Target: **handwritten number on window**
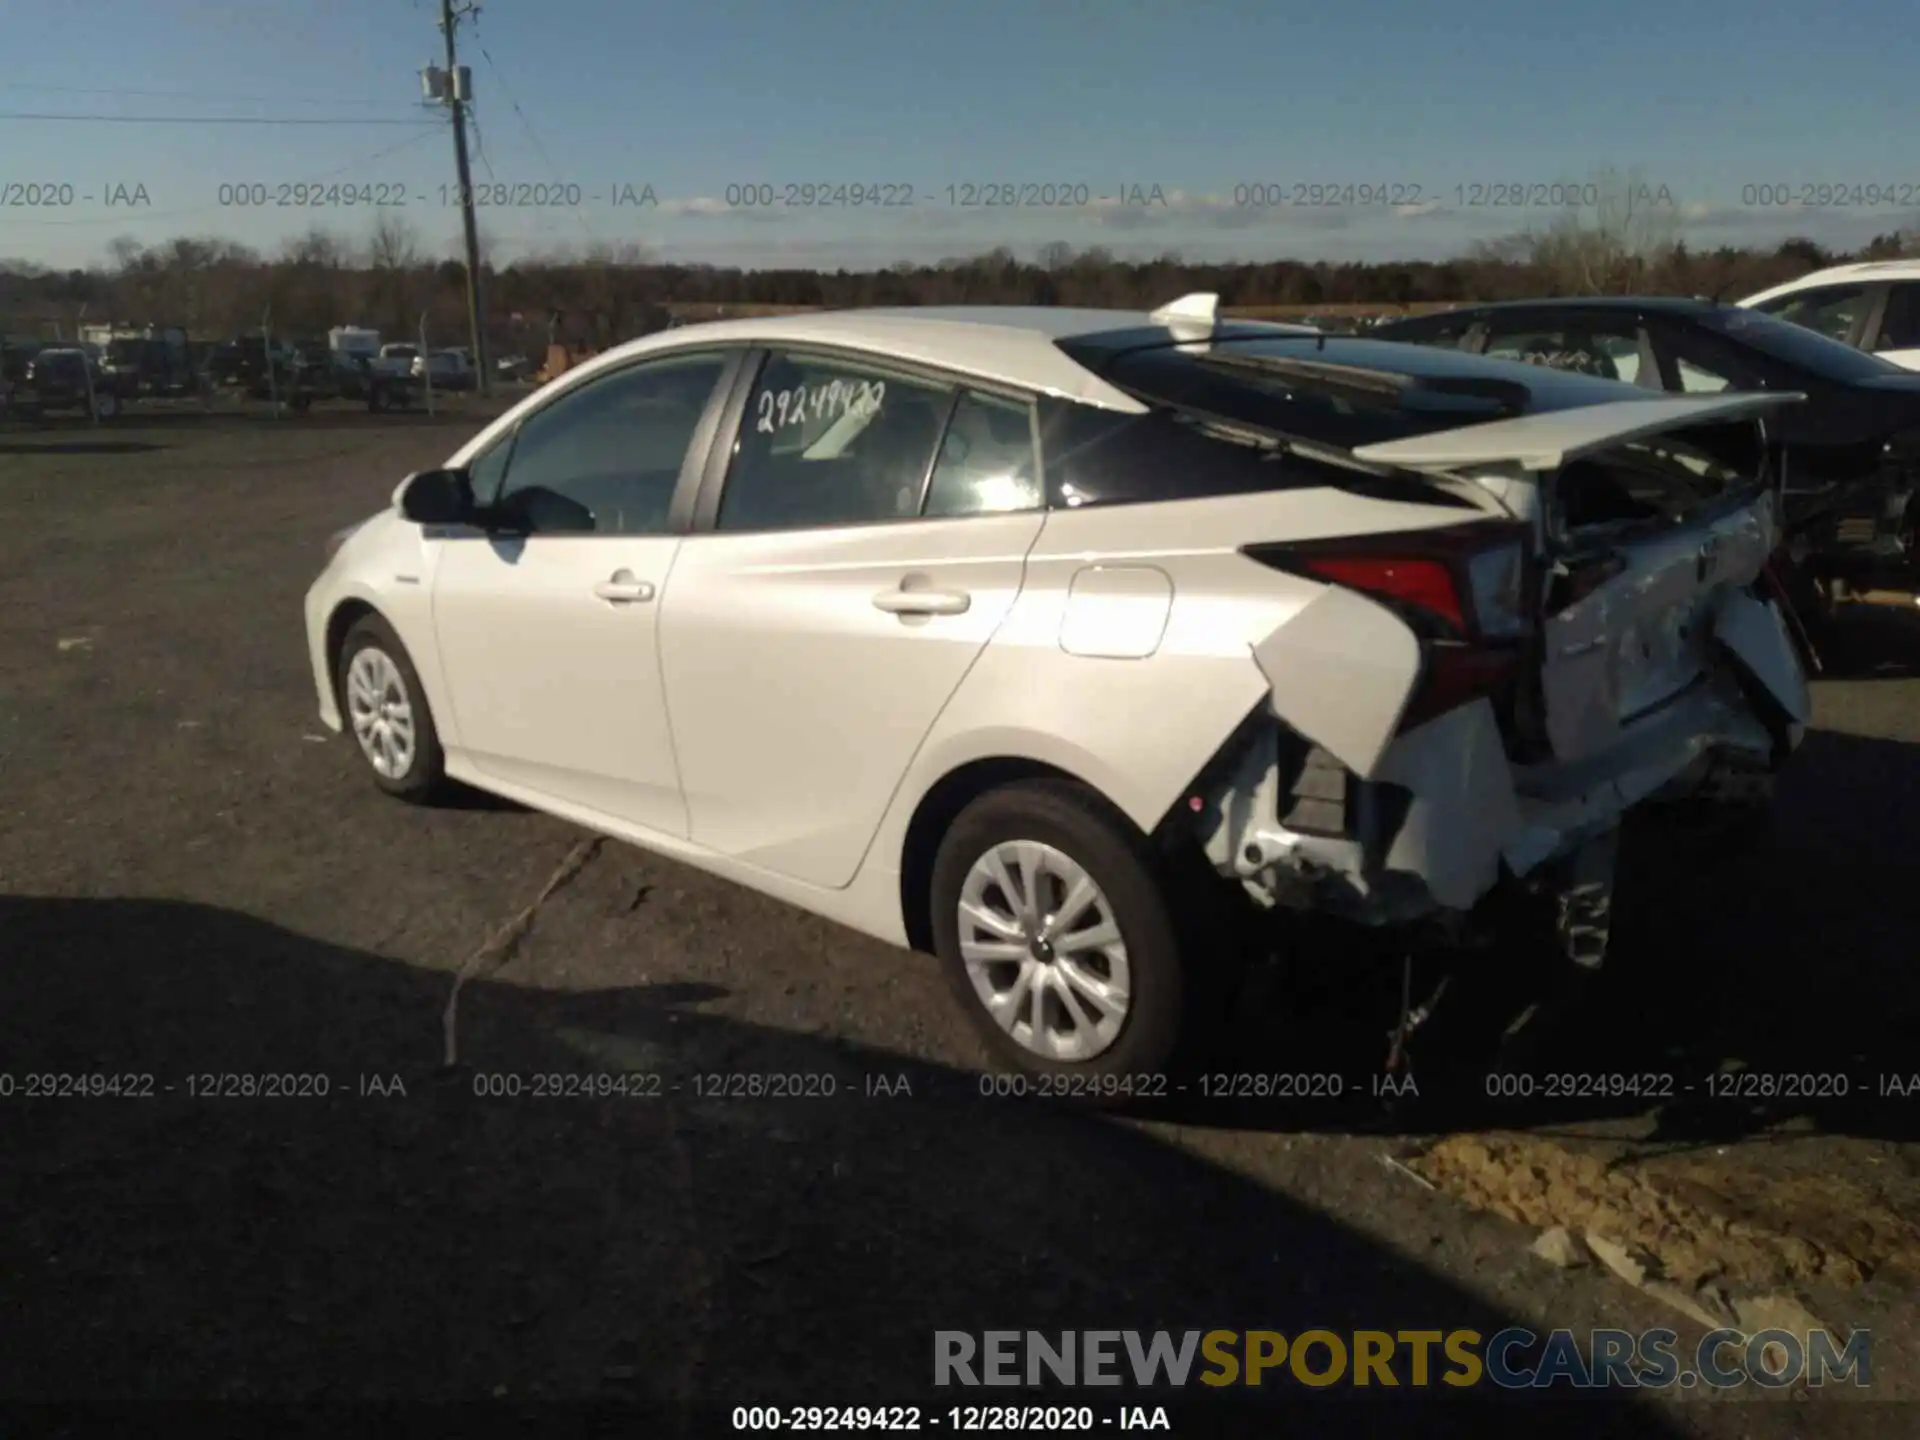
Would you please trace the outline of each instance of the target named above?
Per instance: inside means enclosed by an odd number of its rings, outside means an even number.
[[[756,402],[756,433],[773,434],[783,429],[800,426],[808,419],[836,419],[848,414],[871,415],[877,412],[884,401],[886,385],[883,381],[834,381],[810,389],[803,385],[777,391],[761,391]]]

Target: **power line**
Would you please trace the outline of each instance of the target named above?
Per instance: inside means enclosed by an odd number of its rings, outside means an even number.
[[[291,126],[404,126],[417,127],[435,123],[428,120],[338,117],[154,116],[21,112],[0,112],[0,120],[101,123],[178,124]]]
[[[339,104],[342,98],[337,95],[325,97],[236,95],[174,90],[156,90],[110,87],[83,87],[35,84],[0,81],[0,91],[25,91],[38,93],[187,99],[223,103],[295,104]]]
[[[559,170],[547,153],[534,131],[529,120],[493,58],[478,34],[478,22],[476,18],[474,43],[481,53],[490,71],[515,114],[536,154],[551,173],[559,174]],[[588,241],[597,241],[599,237],[578,205],[569,206]]]

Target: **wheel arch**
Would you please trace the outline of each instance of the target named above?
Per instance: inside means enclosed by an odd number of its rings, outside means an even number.
[[[911,948],[926,955],[934,952],[931,918],[931,885],[935,859],[942,839],[956,818],[972,802],[990,791],[1023,781],[1054,780],[1076,785],[1094,798],[1116,823],[1138,830],[1129,817],[1092,782],[1060,766],[1028,756],[1004,755],[974,758],[948,771],[924,792],[908,824],[901,851],[899,887],[902,921]]]
[[[368,616],[376,616],[391,627],[393,623],[373,604],[358,595],[349,595],[340,600],[329,613],[326,624],[324,644],[328,680],[337,706],[344,706],[344,696],[340,694],[339,677],[340,659],[347,635],[356,623]]]

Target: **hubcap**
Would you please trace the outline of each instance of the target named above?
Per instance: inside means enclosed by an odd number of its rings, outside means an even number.
[[[415,725],[405,681],[393,659],[375,646],[359,650],[348,668],[347,699],[352,727],[362,752],[379,775],[397,780],[410,770],[415,750]]]
[[[1086,1061],[1112,1046],[1127,1018],[1130,1002],[1130,976],[1126,948],[1107,898],[1083,867],[1058,849],[1037,841],[1019,840],[1000,843],[974,863],[964,882],[958,908],[960,953],[977,996],[1002,1029],[1023,1048],[1050,1061]]]

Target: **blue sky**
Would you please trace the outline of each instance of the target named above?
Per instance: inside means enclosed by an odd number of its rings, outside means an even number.
[[[1314,7],[1271,0],[697,0],[491,0],[461,35],[477,92],[476,182],[511,187],[480,218],[493,257],[635,243],[668,260],[861,267],[1059,241],[1140,256],[1174,249],[1189,258],[1438,259],[1483,239],[1551,223],[1550,204],[1610,171],[1634,178],[1640,203],[1698,244],[1761,242],[1802,233],[1841,246],[1920,222],[1913,0],[1841,0],[1828,6],[1629,0],[1584,6],[1557,0],[1349,0]],[[0,6],[0,255],[57,265],[98,261],[116,236],[220,235],[270,250],[313,225],[359,243],[374,217],[327,186],[359,187],[356,200],[404,197],[407,221],[430,253],[455,253],[459,212],[443,203],[454,169],[445,118],[420,106],[417,69],[440,54],[436,0],[56,0]],[[324,203],[303,208],[232,203],[298,184],[315,184]],[[15,117],[46,114],[196,117],[196,123],[79,123]],[[197,124],[206,117],[401,121],[364,126]],[[1804,186],[1836,187],[1827,209],[1798,209]],[[852,209],[843,186],[908,204]],[[825,204],[789,206],[786,186],[809,184]]]

